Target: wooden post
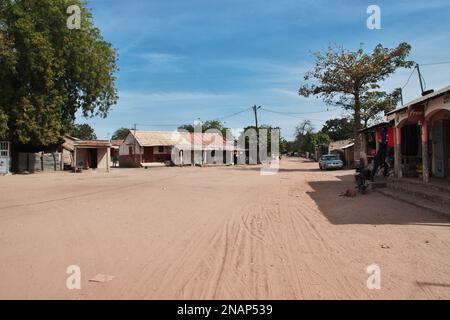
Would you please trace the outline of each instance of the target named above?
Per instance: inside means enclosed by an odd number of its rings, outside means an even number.
[[[74,150],[74,157],[73,162],[74,160],[74,168],[76,173],[77,169],[77,148],[75,145]]]
[[[422,154],[423,178],[423,182],[428,184],[429,180],[429,169],[428,148],[428,125],[426,120],[425,119],[421,127],[422,147]]]
[[[394,144],[395,142],[394,149],[394,167],[395,177],[398,178],[402,178],[401,161],[402,163],[401,154],[401,127],[396,126],[395,128],[394,126]]]
[[[107,169],[107,173],[111,172],[110,171],[110,148],[107,148],[106,155]]]

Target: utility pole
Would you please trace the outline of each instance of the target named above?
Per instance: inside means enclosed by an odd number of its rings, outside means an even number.
[[[257,164],[260,164],[259,145],[259,133],[258,120],[257,109],[258,111],[261,107],[262,106],[257,107],[255,104],[252,108],[253,108],[255,119],[256,130],[257,136]]]
[[[402,88],[398,88],[400,89],[400,93],[401,105],[403,106],[404,105],[403,94],[403,89]]]
[[[416,65],[416,70],[417,68],[420,84],[421,88],[421,92],[423,96],[424,91],[424,87],[421,74],[420,69],[420,67],[418,63]]]

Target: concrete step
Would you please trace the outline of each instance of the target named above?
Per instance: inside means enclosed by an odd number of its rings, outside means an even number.
[[[428,189],[431,189],[443,192],[450,194],[450,183],[436,183],[430,182],[429,184],[425,184],[421,181],[420,180],[408,179],[404,179],[388,178],[387,181],[393,183],[410,185],[414,186],[421,187]]]
[[[413,194],[391,188],[377,188],[373,190],[384,195],[392,198],[415,206],[426,210],[430,212],[436,213],[450,218],[450,205],[448,204],[436,202],[419,197]]]
[[[395,190],[410,195],[437,203],[449,206],[450,208],[450,192],[444,187],[431,184],[426,184],[413,182],[405,180],[389,180],[386,187],[390,190]]]

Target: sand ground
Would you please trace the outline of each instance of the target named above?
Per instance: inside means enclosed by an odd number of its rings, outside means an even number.
[[[285,159],[278,175],[261,177],[258,167],[161,168],[145,169],[115,169],[109,174],[83,174],[61,173],[0,177],[0,299],[41,299],[450,299],[450,220],[373,192],[367,195],[354,198],[339,197],[339,193],[353,186],[352,171],[319,172],[317,164],[300,159]],[[66,285],[66,268],[77,264],[81,269],[81,290],[67,290]],[[381,290],[367,289],[367,267],[375,262],[381,269]],[[107,283],[89,282],[97,273],[116,277]]]

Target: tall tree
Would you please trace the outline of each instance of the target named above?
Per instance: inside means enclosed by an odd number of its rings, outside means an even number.
[[[358,132],[361,128],[362,97],[380,88],[379,83],[384,80],[392,74],[400,67],[410,68],[414,62],[406,60],[412,47],[406,43],[401,43],[396,48],[390,49],[384,47],[380,44],[375,47],[372,53],[365,53],[362,47],[356,51],[349,51],[342,48],[336,48],[329,47],[326,53],[315,53],[316,63],[315,67],[311,71],[307,72],[304,78],[305,81],[313,80],[313,84],[305,84],[300,87],[299,94],[306,97],[313,95],[321,98],[327,103],[333,105],[338,105],[351,112],[354,120],[354,136],[357,136]],[[359,139],[355,139],[355,159],[359,162],[361,148]]]
[[[311,120],[303,120],[302,123],[295,128],[295,137],[294,146],[297,150],[301,149],[304,142],[305,137],[308,132],[313,132],[314,128],[313,128]]]
[[[70,127],[68,134],[72,136],[73,137],[83,140],[94,140],[98,139],[93,128],[88,124],[75,124]]]
[[[125,140],[128,135],[130,131],[131,130],[123,127],[118,129],[113,133],[111,140]]]
[[[34,147],[52,145],[61,141],[63,136],[74,122],[76,112],[80,111],[85,117],[96,116],[106,117],[111,107],[118,100],[114,74],[117,70],[116,62],[117,56],[111,45],[103,39],[98,28],[94,26],[92,15],[84,0],[1,0],[0,8],[0,131],[7,131],[6,137],[15,143]],[[67,8],[72,5],[78,5],[81,10],[81,29],[68,29],[67,24],[68,17]]]

